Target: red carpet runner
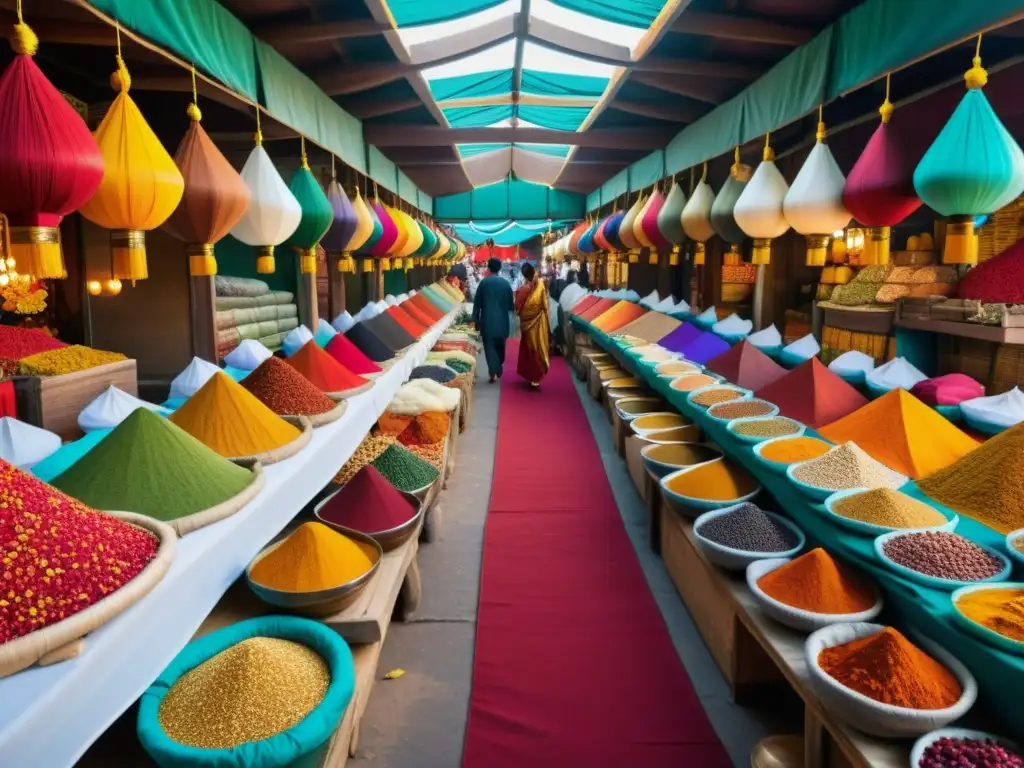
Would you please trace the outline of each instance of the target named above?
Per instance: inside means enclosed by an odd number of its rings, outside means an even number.
[[[551,371],[537,392],[507,369],[502,386],[494,475],[485,535],[471,703],[463,761],[463,768],[566,768],[570,766],[716,768],[730,765],[680,662],[625,531],[586,416],[563,359],[553,357]],[[515,362],[519,344],[510,341],[507,359]]]

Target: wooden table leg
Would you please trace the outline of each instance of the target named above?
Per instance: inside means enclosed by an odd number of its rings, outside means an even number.
[[[828,764],[828,747],[829,737],[822,723],[809,707],[805,706],[804,729],[804,743],[805,757],[804,764],[805,768],[826,768]]]
[[[399,593],[399,598],[396,607],[396,614],[400,621],[407,621],[418,609],[421,598],[421,577],[418,562],[418,557],[414,557],[409,565]]]

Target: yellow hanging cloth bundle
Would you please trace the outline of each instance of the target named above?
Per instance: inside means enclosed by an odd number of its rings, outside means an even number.
[[[117,69],[111,77],[111,86],[119,92],[94,135],[104,160],[104,176],[96,193],[80,210],[83,216],[98,225],[111,230],[112,279],[137,281],[148,277],[145,243],[145,232],[161,226],[177,208],[184,192],[184,180],[173,159],[163,147],[129,94],[131,79],[120,50],[120,31],[118,26]]]

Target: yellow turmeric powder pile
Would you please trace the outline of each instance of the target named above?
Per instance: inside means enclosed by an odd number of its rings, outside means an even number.
[[[969,592],[961,597],[956,603],[956,608],[969,619],[999,634],[1019,642],[1024,642],[1024,589],[1008,588],[1006,589],[986,589]]]
[[[758,485],[753,477],[740,467],[724,459],[704,464],[682,474],[667,482],[667,487],[675,493],[692,498],[713,501],[731,501],[753,492]]]
[[[631,423],[632,428],[636,431],[656,430],[669,429],[689,425],[690,421],[681,415],[664,411],[663,413],[651,413],[634,419]]]
[[[363,575],[373,566],[375,551],[365,544],[352,540],[320,522],[307,522],[294,531],[274,549],[250,566],[249,577],[257,584],[280,591],[301,593],[318,591],[344,585]]]
[[[228,458],[240,458],[274,450],[292,442],[300,436],[300,430],[285,421],[234,380],[222,373],[216,373],[179,409],[169,417],[172,422],[221,455]]]

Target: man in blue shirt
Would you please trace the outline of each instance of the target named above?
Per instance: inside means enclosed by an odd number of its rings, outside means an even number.
[[[488,274],[477,287],[473,307],[473,321],[481,336],[490,377],[490,382],[494,382],[501,376],[504,362],[506,341],[510,334],[510,316],[514,309],[514,296],[509,282],[500,276],[501,260],[492,257],[488,262]]]

